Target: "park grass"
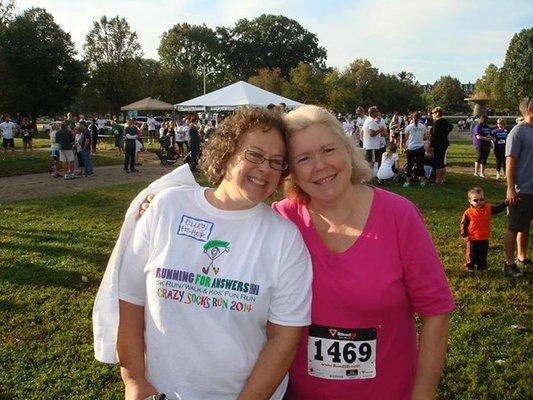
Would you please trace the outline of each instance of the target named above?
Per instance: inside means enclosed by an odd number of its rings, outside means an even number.
[[[118,367],[98,363],[93,359],[91,320],[92,304],[108,258],[117,237],[124,213],[129,203],[145,184],[138,183],[91,190],[45,199],[18,202],[0,205],[0,364],[0,399],[50,399],[63,398],[86,399],[119,399],[123,396]],[[489,179],[483,180],[463,171],[450,174],[445,187],[394,187],[390,189],[416,202],[422,212],[443,261],[458,307],[452,315],[448,360],[438,395],[438,399],[531,399],[531,378],[533,374],[533,341],[530,333],[513,329],[510,325],[523,325],[531,329],[531,270],[521,279],[511,280],[502,276],[504,215],[495,215],[489,257],[489,273],[467,276],[463,271],[464,243],[459,234],[459,220],[466,206],[465,193],[473,185],[482,184],[487,200],[494,202],[502,200],[505,194],[505,183]],[[451,162],[466,166],[474,154],[466,142],[452,144]]]

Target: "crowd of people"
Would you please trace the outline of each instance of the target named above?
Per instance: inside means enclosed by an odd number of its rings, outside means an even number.
[[[400,176],[405,178],[404,187],[410,187],[412,180],[418,180],[421,186],[425,186],[430,182],[440,185],[445,183],[446,163],[446,152],[449,145],[448,136],[454,126],[443,117],[443,111],[441,107],[435,107],[429,114],[429,118],[418,111],[413,112],[403,116],[397,111],[390,117],[382,116],[378,108],[374,106],[369,108],[367,115],[362,107],[357,107],[355,116],[340,116],[345,134],[353,139],[355,145],[362,147],[365,151],[365,157],[372,169],[380,184],[388,184],[397,181]],[[407,163],[403,166],[398,165],[399,155],[405,152],[407,157]]]

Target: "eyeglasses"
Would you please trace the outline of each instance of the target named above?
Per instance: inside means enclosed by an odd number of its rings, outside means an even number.
[[[272,159],[268,159],[261,154],[253,150],[245,150],[244,155],[245,159],[250,162],[256,164],[261,164],[265,161],[268,161],[270,168],[279,171],[285,171],[288,167],[288,162],[283,159],[276,158]]]
[[[472,201],[477,203],[478,202],[483,202],[484,200],[484,198],[479,198],[475,199],[472,199]]]

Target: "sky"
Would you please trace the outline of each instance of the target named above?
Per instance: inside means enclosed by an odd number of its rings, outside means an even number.
[[[341,69],[357,58],[366,58],[382,72],[395,74],[403,70],[412,72],[421,84],[432,83],[444,75],[451,75],[464,83],[471,82],[482,76],[486,67],[491,63],[501,67],[505,58],[505,52],[513,35],[523,29],[533,27],[533,0],[347,0],[118,0],[15,0],[17,12],[32,7],[42,7],[52,14],[56,22],[70,34],[80,54],[86,35],[92,26],[92,22],[104,15],[124,17],[138,36],[145,57],[158,59],[157,51],[162,33],[178,23],[204,24],[212,28],[219,26],[233,27],[236,21],[242,18],[252,19],[266,13],[286,16],[297,21],[309,31],[317,35],[319,44],[327,50],[327,66]]]

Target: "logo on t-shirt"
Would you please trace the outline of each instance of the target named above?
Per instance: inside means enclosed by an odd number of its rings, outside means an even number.
[[[208,275],[211,268],[212,268],[216,276],[221,268],[214,266],[214,261],[221,256],[221,255],[230,251],[230,243],[225,241],[219,240],[211,240],[203,246],[204,252],[210,260],[209,266],[202,267],[202,272],[207,275]]]

